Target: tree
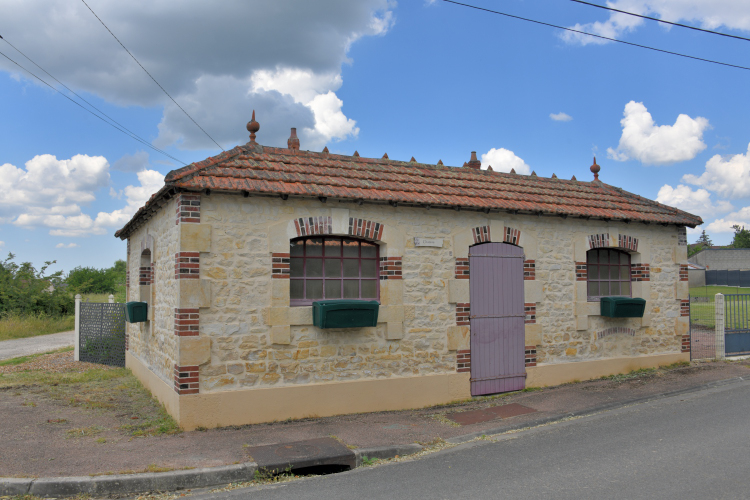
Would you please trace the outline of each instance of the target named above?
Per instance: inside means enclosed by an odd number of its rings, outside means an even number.
[[[120,287],[124,287],[125,283],[127,263],[123,260],[117,260],[111,268],[105,268],[99,269],[91,267],[77,267],[72,270],[67,277],[66,282],[74,293],[116,293]]]
[[[35,269],[31,263],[27,262],[17,264],[14,260],[16,255],[9,253],[8,257],[0,263],[0,313],[41,314],[56,316],[69,314],[73,312],[74,303],[71,294],[63,287],[63,272],[59,271],[48,276],[45,271],[56,261],[47,261],[40,270]]]
[[[703,248],[708,248],[712,246],[713,244],[710,238],[704,229],[699,237],[697,242],[696,243],[696,244],[700,244]]]
[[[735,232],[733,240],[731,246],[734,248],[750,248],[750,230],[745,229],[745,226],[733,225],[732,227]]]

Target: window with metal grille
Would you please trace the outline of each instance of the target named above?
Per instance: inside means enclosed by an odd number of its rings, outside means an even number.
[[[346,299],[379,300],[379,246],[366,241],[344,237],[306,237],[291,241],[290,247],[290,305],[310,305],[314,300],[333,299]]]
[[[601,297],[612,296],[631,296],[631,273],[630,266],[631,262],[630,255],[626,252],[613,249],[592,249],[587,252],[587,293],[589,301],[599,301]]]

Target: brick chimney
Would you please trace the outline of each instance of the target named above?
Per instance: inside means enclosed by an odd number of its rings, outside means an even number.
[[[300,141],[297,136],[296,129],[294,126],[292,129],[291,127],[291,133],[290,137],[287,142],[288,146],[288,149],[295,150],[299,150],[300,148]]]
[[[466,163],[465,167],[476,169],[480,169],[481,167],[481,163],[477,158],[476,153],[477,152],[473,151],[471,153],[471,157],[470,161]]]

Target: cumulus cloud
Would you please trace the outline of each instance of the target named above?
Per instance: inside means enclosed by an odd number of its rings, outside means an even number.
[[[620,121],[623,130],[617,149],[607,148],[608,157],[617,161],[637,160],[645,164],[658,165],[664,165],[693,159],[696,155],[705,149],[707,145],[702,141],[704,131],[710,126],[707,119],[700,117],[694,119],[684,114],[680,114],[677,118],[674,125],[656,125],[651,115],[643,103],[631,101],[625,105],[624,118]]]
[[[573,118],[569,115],[563,112],[561,112],[556,114],[552,113],[548,116],[554,121],[561,121],[565,122],[573,120]]]
[[[692,0],[616,0],[607,2],[608,6],[617,9],[670,21],[697,25],[704,28],[714,30],[721,27],[739,30],[750,31],[750,8],[746,2],[731,0],[708,2]],[[644,19],[610,11],[608,20],[582,24],[578,23],[571,27],[577,30],[613,38],[619,38],[644,24]],[[603,39],[566,31],[559,36],[568,43],[581,45],[610,43]],[[670,28],[664,25],[665,30]]]
[[[704,187],[719,194],[724,197],[734,199],[750,196],[750,143],[747,153],[728,156],[714,155],[706,164],[704,173],[699,176],[688,174],[684,175],[682,180],[687,183]]]
[[[341,84],[341,65],[348,62],[347,54],[351,44],[362,37],[383,35],[394,25],[393,0],[322,0],[314,2],[253,0],[222,3],[222,8],[197,0],[134,0],[126,2],[101,2],[94,7],[99,16],[169,93],[225,148],[247,140],[243,130],[253,108],[258,111],[261,125],[260,143],[272,145],[284,145],[291,125],[309,130],[309,142],[317,148],[325,140],[337,140],[356,135],[355,121],[343,115],[341,100],[334,94]],[[9,0],[3,6],[12,16],[2,35],[24,49],[27,54],[69,86],[92,93],[118,105],[165,106],[157,143],[191,149],[217,147],[165,96],[82,4],[60,0]],[[140,168],[137,161],[124,162],[115,168],[132,169]],[[272,121],[287,129],[284,135],[274,134]],[[0,68],[12,73],[16,70],[4,59]],[[40,26],[33,33],[23,26]]]
[[[737,211],[730,213],[723,217],[715,220],[705,227],[706,231],[710,234],[717,233],[734,233],[732,226],[736,225],[745,226],[746,228],[750,228],[750,207],[744,207]]]
[[[529,174],[531,170],[529,166],[519,157],[512,151],[502,148],[492,148],[485,154],[481,154],[481,169],[486,169],[491,165],[494,171],[509,172],[513,168],[517,174]]]
[[[65,244],[63,243],[59,243],[54,247],[57,248],[75,248],[79,246],[78,244],[74,243]]]
[[[661,187],[657,195],[656,201],[703,217],[731,211],[733,207],[729,202],[722,200],[715,203],[711,200],[710,193],[704,189],[693,190],[689,187],[681,184],[674,188],[668,184]]]

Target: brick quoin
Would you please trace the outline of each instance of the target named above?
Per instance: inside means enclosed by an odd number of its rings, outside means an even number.
[[[139,285],[150,285],[153,280],[153,271],[151,266],[141,266],[139,269]]]
[[[650,281],[650,264],[631,264],[631,281],[635,282],[646,281]]]
[[[470,372],[471,362],[471,350],[457,350],[457,372]]]
[[[200,194],[181,193],[176,200],[176,225],[183,223],[200,223]]]
[[[272,253],[272,278],[283,279],[290,279],[290,253]]]
[[[536,346],[525,346],[525,366],[527,367],[536,366],[537,362],[536,353],[537,355]]]
[[[354,236],[361,237],[373,240],[381,240],[384,227],[384,225],[378,222],[349,217],[349,235]]]
[[[179,252],[175,254],[175,279],[198,279],[200,276],[200,252]]]
[[[489,242],[491,241],[490,230],[490,226],[479,226],[481,227],[476,227],[472,229],[472,233],[475,244]]]
[[[174,323],[175,335],[180,336],[199,336],[199,309],[195,308],[174,308]]]
[[[525,324],[536,324],[536,303],[524,303],[525,319]]]
[[[455,271],[455,279],[469,279],[470,277],[469,263],[469,259],[456,258]]]
[[[681,299],[680,302],[680,312],[682,317],[689,317],[690,313],[690,303],[689,299]]]
[[[517,229],[509,227],[504,227],[504,242],[509,244],[518,245],[520,240],[521,231]]]
[[[175,364],[174,367],[174,388],[177,393],[181,395],[194,394],[199,393],[199,366],[179,366]]]
[[[524,280],[535,280],[535,260],[525,260],[524,263]]]
[[[402,257],[380,257],[380,280],[387,280],[402,279]]]
[[[465,326],[470,324],[470,303],[456,303],[456,324],[460,326]]]
[[[683,353],[687,353],[691,352],[691,339],[689,334],[687,335],[683,335],[681,339],[681,352]]]
[[[688,266],[686,265],[682,265],[682,263],[679,267],[679,280],[682,281],[688,281]]]
[[[575,262],[576,276],[576,281],[587,281],[587,262]],[[632,280],[632,273],[631,278]]]

